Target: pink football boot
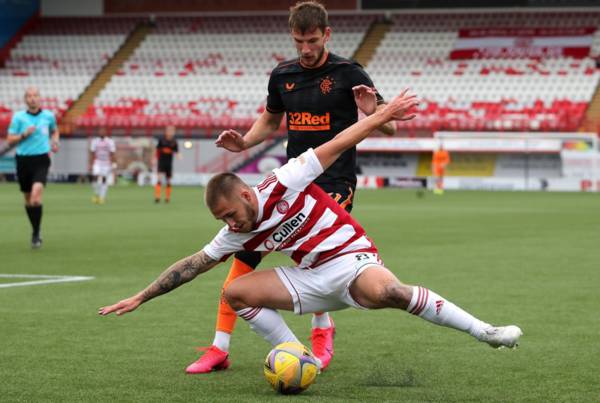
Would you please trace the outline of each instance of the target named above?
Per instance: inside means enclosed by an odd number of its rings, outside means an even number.
[[[221,350],[213,345],[212,346],[199,348],[200,351],[206,351],[198,360],[191,364],[186,369],[186,373],[191,374],[209,373],[209,372],[227,369],[230,365],[230,361],[228,359],[228,353]]]
[[[312,351],[315,356],[321,360],[322,365],[320,370],[325,370],[328,366],[334,354],[334,349],[333,342],[335,334],[335,326],[333,321],[330,317],[330,327],[325,329],[317,328],[312,329],[311,337]]]

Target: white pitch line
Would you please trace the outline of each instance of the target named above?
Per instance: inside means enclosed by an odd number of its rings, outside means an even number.
[[[4,288],[24,286],[41,285],[46,284],[68,282],[72,282],[93,280],[95,277],[81,276],[76,276],[42,275],[18,274],[0,274],[0,278],[19,278],[42,279],[42,280],[33,281],[17,282],[10,283],[0,284],[0,288]]]
[[[0,278],[49,278],[53,279],[58,278],[72,277],[74,276],[60,275],[41,275],[33,274],[35,275],[29,274],[0,274]]]

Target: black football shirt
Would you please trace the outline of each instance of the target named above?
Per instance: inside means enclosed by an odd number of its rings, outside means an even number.
[[[352,90],[354,86],[362,84],[373,87],[371,79],[357,62],[329,53],[326,63],[318,68],[308,69],[302,67],[298,59],[282,62],[272,71],[268,87],[267,110],[272,113],[286,112],[288,134],[287,159],[297,157],[309,148],[315,148],[333,138],[339,133],[356,122],[358,118],[358,113]],[[354,188],[356,184],[356,148],[353,147],[342,154],[315,182],[326,190],[343,180]],[[377,104],[383,103],[382,97],[377,93]]]
[[[173,159],[173,154],[178,153],[178,142],[174,139],[168,140],[161,136],[156,147],[159,163],[164,164],[171,164]]]

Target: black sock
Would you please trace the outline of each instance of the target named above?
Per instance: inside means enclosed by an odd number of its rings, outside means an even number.
[[[26,210],[33,230],[33,236],[39,236],[42,214],[42,205],[37,206],[26,206]]]
[[[25,205],[25,209],[29,220],[33,228],[33,214],[32,210],[33,206],[29,206]]]

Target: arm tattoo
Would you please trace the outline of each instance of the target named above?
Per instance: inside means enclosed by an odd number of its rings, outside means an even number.
[[[180,260],[172,265],[164,272],[151,284],[142,292],[144,302],[145,302],[157,296],[167,293],[183,284],[192,280],[198,275],[210,269],[218,263],[207,255],[202,251]]]

